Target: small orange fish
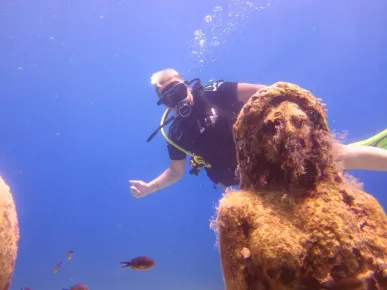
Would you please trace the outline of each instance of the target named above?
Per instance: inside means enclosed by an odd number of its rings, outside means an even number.
[[[121,262],[122,266],[122,268],[126,268],[128,267],[135,270],[148,270],[154,267],[155,263],[155,261],[151,258],[144,256],[140,256],[138,257],[137,257],[128,262]]]
[[[67,255],[67,259],[70,260],[71,260],[72,256],[73,252],[74,254],[74,249],[72,249],[68,251]]]
[[[62,260],[61,262],[56,265],[53,270],[54,273],[57,273],[61,266],[62,266],[63,262]]]
[[[83,284],[78,284],[70,288],[70,290],[87,290],[89,289],[87,285]]]
[[[61,290],[87,290],[89,289],[87,285],[83,284],[78,284],[76,285],[75,285],[68,289],[69,288],[64,289],[64,288]]]

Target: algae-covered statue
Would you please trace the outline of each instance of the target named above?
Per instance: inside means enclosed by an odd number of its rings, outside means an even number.
[[[17,254],[19,235],[18,219],[14,202],[12,195],[8,186],[0,176],[0,290],[8,290],[10,286]]]
[[[241,190],[228,192],[220,201],[216,220],[223,273],[227,290],[316,289],[387,289],[387,217],[381,206],[374,197],[361,190],[343,177],[339,161],[335,152],[339,147],[330,134],[326,120],[324,107],[310,92],[292,84],[280,82],[256,92],[243,107],[233,128],[237,151]]]

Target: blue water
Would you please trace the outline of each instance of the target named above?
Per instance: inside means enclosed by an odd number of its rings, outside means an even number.
[[[149,144],[145,140],[158,125],[164,108],[155,106],[156,97],[150,83],[151,74],[167,67],[173,67],[187,78],[200,77],[204,82],[213,79],[269,84],[280,80],[296,83],[310,90],[327,103],[330,127],[338,132],[348,131],[347,143],[366,138],[386,128],[387,85],[387,34],[386,1],[334,0],[252,1],[253,9],[241,0],[177,1],[143,1],[39,0],[35,1],[3,0],[0,5],[0,173],[10,186],[17,205],[21,236],[12,290],[29,287],[33,290],[59,290],[80,283],[87,284],[91,290],[157,289],[164,290],[224,290],[215,236],[209,227],[209,221],[214,214],[214,207],[223,192],[215,190],[203,172],[198,178],[187,174],[178,184],[142,199],[135,199],[129,192],[128,179],[151,180],[167,168],[168,161],[165,141],[160,134]],[[351,171],[365,184],[365,190],[378,198],[382,205],[386,206],[384,172]],[[149,271],[139,272],[121,268],[119,263],[140,255],[146,255],[155,259],[156,267]],[[211,44],[208,39],[199,50],[194,44],[194,31],[205,31],[210,38],[218,37],[219,45]],[[53,274],[53,266],[63,260],[64,264],[57,274]],[[67,250],[75,248],[72,261],[66,261]],[[227,9],[237,11],[239,15],[227,16]],[[223,7],[223,14],[213,9],[218,6]]]

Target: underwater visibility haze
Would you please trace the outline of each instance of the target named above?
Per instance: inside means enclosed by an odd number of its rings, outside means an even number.
[[[85,284],[91,290],[222,290],[224,286],[215,232],[209,226],[224,190],[214,187],[203,170],[197,177],[186,173],[181,181],[149,196],[137,199],[130,194],[128,179],[150,181],[167,167],[169,162],[165,138],[160,133],[148,144],[145,139],[158,127],[165,108],[156,105],[157,97],[150,81],[151,74],[166,68],[174,68],[186,79],[200,78],[203,83],[218,79],[269,85],[279,81],[295,83],[310,91],[327,104],[329,128],[349,143],[365,139],[387,128],[387,66],[386,1],[334,0],[266,0],[153,1],[101,0],[40,0],[36,1],[4,0],[0,4],[0,174],[11,188],[17,209],[20,231],[20,238],[15,270],[10,289],[53,290],[69,289],[76,284]],[[349,172],[364,184],[364,190],[375,196],[382,206],[386,208],[385,186],[386,172],[355,170]]]

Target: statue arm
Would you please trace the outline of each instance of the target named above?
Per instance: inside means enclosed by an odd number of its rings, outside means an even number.
[[[248,238],[246,235],[246,227],[248,224],[246,218],[246,208],[241,204],[232,204],[235,199],[225,196],[219,207],[217,220],[218,226],[219,242],[223,275],[226,290],[248,290],[249,286],[246,279],[246,272],[249,261],[249,249]],[[237,194],[235,191],[230,194]]]

